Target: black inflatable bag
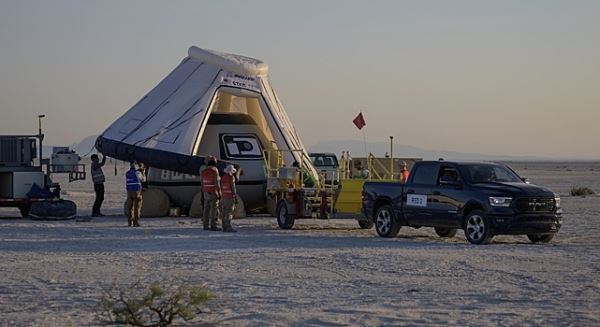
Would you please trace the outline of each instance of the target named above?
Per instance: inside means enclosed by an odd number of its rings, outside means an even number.
[[[76,205],[73,201],[65,200],[49,200],[45,201],[36,202],[32,203],[31,208],[29,215],[32,219],[41,220],[60,220],[75,219],[77,210]]]

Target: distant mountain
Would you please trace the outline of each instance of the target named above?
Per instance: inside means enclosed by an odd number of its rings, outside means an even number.
[[[447,160],[460,160],[471,161],[475,160],[490,161],[544,161],[573,160],[573,158],[554,158],[539,156],[513,156],[497,154],[496,155],[467,152],[462,152],[439,150],[433,150],[400,144],[394,144],[394,157],[411,158],[422,158],[426,160],[436,160],[439,158],[443,158]],[[327,141],[322,141],[310,147],[308,151],[315,152],[334,152],[339,156],[342,151],[349,151],[352,156],[359,157],[363,157],[365,152],[363,142],[356,140],[329,140]],[[76,143],[69,145],[71,149],[76,151],[80,156],[89,155],[96,152],[93,148],[98,135],[91,135]],[[385,142],[367,142],[367,151],[378,157],[383,157],[389,150],[389,143]],[[52,152],[52,146],[44,145],[44,157],[49,157]],[[590,157],[588,160],[598,160]]]
[[[394,144],[393,155],[398,158],[422,158],[426,160],[436,160],[440,158],[447,160],[456,160],[473,161],[477,160],[486,161],[538,161],[557,160],[554,158],[536,156],[518,156],[496,155],[438,150],[431,150],[400,144]],[[364,142],[353,140],[339,140],[335,141],[322,141],[308,148],[310,152],[333,152],[340,156],[340,151],[350,151],[350,155],[356,157],[365,157],[365,149]],[[377,157],[383,157],[389,150],[389,143],[383,142],[367,142],[367,151],[374,154]]]

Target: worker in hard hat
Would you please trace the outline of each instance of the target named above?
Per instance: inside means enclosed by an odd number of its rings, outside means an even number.
[[[219,231],[222,230],[217,227],[217,218],[219,203],[221,196],[221,189],[219,173],[217,166],[217,160],[214,156],[207,157],[207,164],[205,169],[201,171],[202,189],[204,199],[203,206],[203,224],[204,230]]]
[[[221,213],[223,232],[238,232],[232,228],[231,222],[233,218],[236,203],[237,203],[236,181],[236,177],[235,175],[237,171],[235,167],[230,164],[225,168],[224,173],[221,179],[221,190],[222,194],[221,205]]]
[[[139,227],[139,219],[141,214],[142,204],[142,185],[146,180],[143,167],[135,162],[130,162],[130,169],[126,173],[127,206],[128,226]]]
[[[369,179],[370,175],[370,172],[368,168],[364,167],[363,166],[361,161],[356,161],[354,166],[357,172],[354,176],[353,178],[358,179]]]

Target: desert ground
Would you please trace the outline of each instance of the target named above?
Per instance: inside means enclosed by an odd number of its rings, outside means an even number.
[[[520,175],[560,193],[565,214],[563,227],[550,244],[531,244],[525,236],[498,236],[491,245],[477,246],[468,244],[461,232],[451,239],[440,239],[428,228],[417,229],[403,228],[398,237],[391,239],[378,238],[374,230],[361,230],[353,220],[300,220],[293,230],[279,230],[273,217],[248,217],[234,221],[238,234],[202,231],[200,220],[183,217],[146,218],[142,220],[142,228],[127,228],[122,212],[124,196],[122,171],[115,177],[110,166],[104,169],[108,179],[104,210],[109,216],[90,220],[40,221],[19,218],[17,209],[0,209],[0,326],[71,326],[96,325],[95,315],[102,292],[112,285],[126,287],[138,282],[148,284],[153,281],[178,280],[191,284],[205,284],[216,296],[193,321],[177,325],[226,326],[392,326],[400,325],[547,326],[600,326],[600,196],[573,197],[568,194],[571,186],[587,186],[600,193],[600,162],[509,163]],[[77,202],[80,217],[89,216],[94,195],[90,180],[68,183],[63,176],[55,176],[63,188],[64,197]]]

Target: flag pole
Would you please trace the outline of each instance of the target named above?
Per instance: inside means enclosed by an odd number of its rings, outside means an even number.
[[[365,156],[365,158],[369,159],[368,158],[367,148],[366,133],[364,127],[362,130],[364,146]]]
[[[363,135],[363,139],[365,155],[367,168],[369,172],[369,179],[371,178],[371,174],[370,173],[372,170],[371,163],[369,157],[369,155],[367,149],[366,129],[366,123],[361,130]],[[362,109],[360,112],[361,116],[362,114]],[[364,121],[364,116],[362,116],[363,118],[363,123]]]

